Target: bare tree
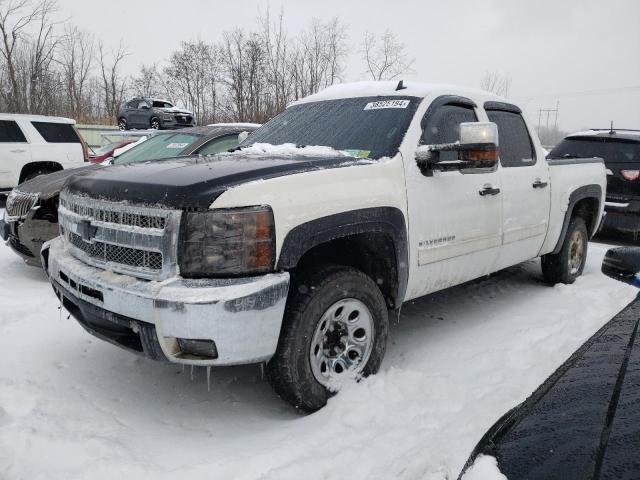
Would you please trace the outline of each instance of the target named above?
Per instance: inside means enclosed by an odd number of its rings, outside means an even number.
[[[111,51],[111,57],[110,62],[107,58],[103,44],[100,43],[98,49],[102,83],[102,94],[105,116],[114,119],[121,104],[122,104],[126,86],[126,78],[121,75],[120,71],[121,67],[121,62],[129,55],[124,45],[121,40],[117,49]]]
[[[293,89],[293,77],[290,72],[289,63],[290,41],[284,26],[284,14],[282,9],[277,18],[272,21],[269,8],[259,20],[261,25],[260,38],[262,42],[264,53],[265,72],[267,93],[265,94],[266,98],[268,115],[272,116],[284,109],[292,97]]]
[[[44,84],[48,75],[56,44],[56,40],[53,35],[53,25],[52,16],[56,10],[55,0],[44,0],[34,3],[30,0],[8,0],[0,3],[0,97],[8,111],[42,111]],[[31,33],[35,29],[35,35]]]
[[[501,75],[498,71],[491,72],[487,71],[481,80],[480,87],[484,90],[494,93],[497,95],[508,98],[510,94],[511,84],[511,77],[507,75]]]
[[[346,28],[336,17],[327,22],[322,22],[317,19],[313,19],[309,28],[301,33],[296,40],[296,48],[289,58],[289,69],[293,76],[294,92],[294,98],[299,98],[313,93],[338,81],[343,71],[343,64],[346,54]]]
[[[60,43],[59,63],[61,68],[65,86],[70,115],[77,119],[84,119],[87,115],[87,105],[89,101],[86,94],[86,90],[95,57],[95,49],[93,36],[87,32],[79,30],[76,26],[67,26],[63,37]]]
[[[378,40],[371,32],[365,32],[362,48],[362,52],[367,68],[367,73],[374,80],[391,80],[399,77],[400,75],[412,72],[412,66],[415,60],[409,58],[405,50],[405,44],[399,41],[395,34],[389,31],[385,31]]]
[[[157,63],[154,63],[150,65],[146,65],[142,64],[139,71],[139,75],[131,79],[132,89],[133,93],[139,96],[146,97],[151,97],[160,95],[161,87],[160,75]]]
[[[218,87],[220,80],[221,61],[218,49],[212,45],[199,40],[191,42],[182,42],[180,50],[173,52],[164,71],[164,81],[165,91],[172,100],[181,102],[194,111],[197,123],[201,124],[217,122],[220,114]]]

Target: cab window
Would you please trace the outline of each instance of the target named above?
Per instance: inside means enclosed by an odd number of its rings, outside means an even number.
[[[459,140],[460,131],[459,124],[465,122],[477,122],[478,120],[475,112],[473,108],[469,106],[450,104],[446,104],[439,107],[434,111],[429,113],[423,131],[420,144],[429,145],[448,143],[452,143]],[[439,154],[442,161],[454,161],[458,159],[458,152],[448,151],[444,151]]]
[[[500,162],[503,167],[516,167],[529,166],[535,164],[536,160],[534,150],[530,136],[523,118],[519,113],[497,110],[487,110],[487,115],[490,121],[496,123],[498,128],[499,148]]]

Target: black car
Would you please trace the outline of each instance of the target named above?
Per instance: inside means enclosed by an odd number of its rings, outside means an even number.
[[[583,157],[599,157],[604,159],[607,170],[607,185],[604,228],[636,234],[640,233],[640,130],[609,129],[603,130],[595,129],[588,131],[569,135],[550,152],[547,158],[562,159],[567,159]]]
[[[193,113],[187,110],[175,107],[172,103],[166,100],[147,98],[134,98],[126,103],[117,114],[119,130],[126,130],[135,128],[142,129],[174,129],[194,126],[195,124]]]
[[[4,219],[0,220],[0,235],[14,251],[24,258],[28,264],[40,266],[39,254],[42,243],[58,236],[58,217],[57,213],[60,191],[68,178],[74,175],[83,175],[112,164],[119,165],[191,155],[212,155],[236,147],[239,142],[239,135],[244,132],[252,132],[257,126],[242,124],[225,124],[183,129],[178,131],[160,132],[143,142],[104,164],[97,164],[75,169],[64,170],[47,175],[40,176],[21,184],[14,188],[7,198]]]

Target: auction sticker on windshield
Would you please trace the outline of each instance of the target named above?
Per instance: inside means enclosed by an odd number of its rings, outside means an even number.
[[[408,100],[387,100],[383,101],[379,101],[367,103],[364,108],[364,110],[386,109],[393,108],[399,108],[404,109],[409,105],[410,101]]]
[[[188,143],[171,143],[166,146],[167,149],[180,149],[184,148],[188,146]]]

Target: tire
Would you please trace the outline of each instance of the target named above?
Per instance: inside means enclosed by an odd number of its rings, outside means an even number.
[[[156,117],[152,117],[150,121],[150,128],[154,130],[160,130],[161,128],[160,120]]]
[[[125,131],[129,129],[127,122],[125,118],[120,118],[118,122],[118,127],[120,131]]]
[[[366,376],[377,372],[385,354],[388,331],[388,311],[382,294],[373,280],[360,271],[349,267],[330,265],[318,269],[292,283],[276,353],[267,365],[267,375],[270,383],[278,395],[295,407],[307,412],[313,412],[323,407],[331,396],[339,389],[339,385],[330,383],[341,374]],[[327,367],[332,361],[336,371],[321,373],[323,361]],[[352,363],[353,370],[338,370],[338,366]],[[323,375],[334,375],[333,379]]]
[[[567,284],[572,284],[582,273],[586,262],[588,242],[588,233],[585,221],[579,217],[573,217],[570,222],[560,251],[556,254],[549,254],[542,256],[541,263],[544,280],[550,284],[562,283]]]
[[[46,175],[53,172],[52,170],[44,169],[39,169],[32,172],[25,176],[22,182],[25,182],[42,175]]]

